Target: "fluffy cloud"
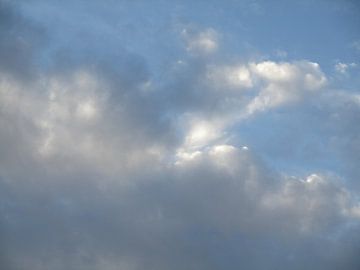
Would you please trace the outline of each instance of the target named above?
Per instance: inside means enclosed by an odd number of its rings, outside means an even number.
[[[186,130],[186,136],[184,146],[186,148],[202,147],[211,142],[227,136],[226,130],[235,125],[257,114],[283,107],[287,107],[311,102],[311,99],[319,99],[323,88],[326,84],[327,79],[317,63],[307,61],[289,62],[283,62],[264,61],[256,62],[240,63],[236,65],[206,65],[200,74],[195,86],[206,94],[205,98],[199,97],[200,101],[206,99],[206,106],[199,106],[187,111],[181,118],[182,128]]]
[[[250,114],[257,111],[262,111],[268,108],[276,107],[281,105],[285,105],[300,101],[311,94],[312,92],[317,90],[324,86],[326,79],[324,75],[321,71],[318,64],[305,61],[294,63],[276,63],[267,61],[256,64],[251,64],[251,68],[256,75],[262,80],[264,80],[266,85],[256,98],[248,105],[248,110]]]

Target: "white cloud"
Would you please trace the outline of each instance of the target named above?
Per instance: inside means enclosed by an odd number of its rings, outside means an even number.
[[[220,66],[209,67],[208,70],[207,79],[217,87],[223,90],[224,86],[228,88],[235,88],[236,90],[250,88],[253,86],[253,82],[250,71],[246,65],[241,65],[237,66],[228,66],[218,67]]]
[[[207,145],[208,144],[212,141],[220,137],[221,133],[221,128],[215,125],[215,123],[208,122],[204,121],[200,121],[192,120],[191,126],[189,132],[186,136],[185,139],[185,147],[188,148],[200,148]]]
[[[186,147],[203,147],[216,140],[226,140],[226,129],[231,126],[257,114],[258,113],[272,110],[276,108],[305,103],[317,97],[327,82],[327,79],[317,63],[307,61],[283,62],[264,61],[260,62],[241,63],[236,65],[210,65],[206,66],[206,71],[199,87],[203,87],[210,104],[214,106],[198,108],[193,112],[187,112],[184,122],[188,122],[188,129],[185,143]]]
[[[213,29],[209,28],[205,30],[197,33],[193,33],[187,29],[182,30],[182,34],[187,44],[186,48],[189,52],[202,55],[203,54],[209,54],[215,52],[218,48],[218,36],[217,32]]]
[[[230,66],[209,66],[206,78],[209,82],[207,85],[210,89],[214,88],[221,92],[218,103],[222,101],[229,103],[230,100],[236,107],[240,107],[238,102],[243,103],[248,103],[245,111],[240,113],[245,117],[259,111],[263,111],[285,105],[297,103],[307,99],[319,90],[324,87],[327,81],[326,77],[321,70],[319,64],[307,61],[287,62],[281,62],[266,61],[262,62],[253,62]],[[247,89],[247,93],[239,91],[225,92],[230,89],[234,90]],[[227,109],[231,111],[232,107]]]
[[[349,64],[345,63],[339,62],[334,66],[336,67],[334,67],[337,72],[341,74],[347,74],[349,68],[353,68],[357,66],[357,64],[355,63],[347,63]]]
[[[261,78],[263,78],[268,81],[273,82],[287,82],[292,81],[296,79],[297,68],[289,63],[279,63],[268,61],[264,61],[266,62],[254,63],[250,64],[250,66],[253,72]]]
[[[327,80],[325,76],[322,72],[318,64],[306,61],[295,62],[293,63],[280,62],[280,63],[265,61],[266,62],[255,63],[251,63],[250,66],[253,71],[259,78],[263,80],[265,84],[258,94],[247,106],[247,113],[250,115],[257,111],[262,111],[273,108],[278,106],[291,104],[302,101],[323,87]]]
[[[344,74],[345,74],[348,68],[348,65],[344,63],[339,62],[339,64],[338,62],[335,66],[335,69],[336,71],[341,73]]]

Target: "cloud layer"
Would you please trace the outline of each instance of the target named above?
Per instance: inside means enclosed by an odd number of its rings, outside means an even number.
[[[0,1],[0,8],[0,139],[0,266],[5,269],[110,269],[138,270],[145,269],[358,269],[360,245],[359,161],[360,139],[359,121],[360,97],[357,89],[347,90],[343,79],[326,71],[314,60],[251,56],[245,57],[225,52],[227,33],[221,31],[220,25],[187,22],[179,16],[189,7],[176,3],[177,17],[170,18],[164,15],[169,7],[159,4],[161,18],[156,22],[145,16],[142,21],[132,23],[133,13],[121,20],[128,25],[121,38],[110,39],[106,50],[97,38],[115,35],[112,15],[107,19],[102,15],[103,9],[94,3],[81,12],[76,3],[72,12],[64,15],[68,3],[51,6],[41,1],[34,1],[34,8],[19,2]],[[35,16],[41,9],[50,12],[58,7],[62,26],[50,20],[48,26]],[[139,37],[145,37],[148,44],[160,47],[152,53],[139,45],[132,50],[125,44],[140,43]],[[261,5],[244,1],[242,7],[259,16],[264,12]],[[338,61],[334,68],[344,76],[348,66]],[[85,41],[75,38],[72,45],[60,43],[80,33]],[[146,35],[160,28],[159,41],[155,41]],[[83,25],[75,25],[77,13],[85,19]],[[125,10],[133,10],[132,4],[123,3]],[[75,26],[64,35],[67,25]],[[92,33],[93,25],[101,28]],[[355,71],[358,66],[349,64]]]

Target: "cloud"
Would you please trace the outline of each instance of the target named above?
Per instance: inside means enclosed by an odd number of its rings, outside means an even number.
[[[320,69],[319,64],[306,61],[302,61],[294,63],[277,63],[269,61],[250,65],[252,70],[259,78],[265,82],[265,86],[264,87],[248,106],[248,111],[251,115],[253,112],[266,110],[268,108],[291,104],[298,102],[320,89],[326,84],[326,78]]]
[[[333,89],[327,76],[318,63],[306,60],[278,61],[234,58],[230,61],[220,46],[225,33],[210,27],[187,28],[180,36],[185,42],[183,50],[159,53],[164,70],[149,60],[153,58],[120,46],[103,53],[101,49],[74,42],[72,47],[59,44],[52,31],[44,52],[32,34],[39,31],[19,13],[20,7],[1,4],[0,12],[6,14],[0,39],[17,46],[0,46],[0,54],[9,57],[0,67],[0,266],[7,269],[127,269],[131,270],[150,269],[251,269],[358,269],[360,262],[357,255],[360,249],[360,207],[357,190],[350,184],[358,179],[359,142],[358,127],[359,95],[355,92]],[[19,45],[15,33],[21,33],[33,47],[28,50]],[[92,31],[93,24],[84,23],[81,31]],[[332,164],[334,157],[336,166],[324,167],[318,160]],[[294,163],[301,168],[294,171]]]
[[[202,55],[210,54],[214,52],[218,49],[218,35],[216,31],[214,29],[208,28],[207,30],[201,31],[198,32],[190,29],[185,29],[182,31],[182,35],[186,42],[187,46],[186,45],[186,50],[192,53]]]
[[[36,67],[33,62],[37,50],[41,48],[46,40],[46,34],[42,28],[31,21],[24,18],[18,10],[16,5],[11,3],[8,1],[0,1],[0,22],[1,26],[0,29],[1,33],[0,38],[0,58],[2,59],[0,65],[0,72],[16,75],[18,79],[25,79],[32,75]]]
[[[214,83],[217,88],[233,88],[238,90],[245,89],[253,87],[253,80],[251,76],[251,72],[247,66],[243,64],[243,65],[240,64],[235,66],[224,66],[222,67],[217,65],[209,67],[207,73],[207,79],[213,83]]]
[[[336,251],[342,248],[341,239],[347,236],[348,226],[358,219],[356,207],[349,194],[328,177],[313,174],[303,180],[283,177],[264,168],[249,151],[228,145],[215,145],[192,159],[186,159],[180,164],[158,170],[151,169],[138,174],[131,185],[122,185],[119,179],[124,174],[116,174],[115,182],[98,175],[89,175],[85,178],[84,172],[75,178],[74,172],[69,173],[63,170],[53,171],[51,175],[59,180],[42,179],[35,182],[24,179],[20,190],[18,180],[2,185],[5,194],[19,194],[14,206],[8,196],[2,196],[3,216],[7,217],[3,224],[8,254],[15,265],[20,268],[28,267],[41,269],[52,268],[84,269],[90,267],[97,270],[106,265],[111,268],[121,265],[130,269],[141,269],[147,265],[151,268],[181,268],[184,258],[190,264],[202,267],[210,267],[226,259],[226,253],[217,252],[214,245],[222,245],[238,256],[234,262],[259,266],[253,256],[268,245],[265,239],[278,239],[283,247],[277,253],[265,255],[272,260],[271,267],[283,265],[283,254],[292,252],[289,247],[300,249],[311,248],[306,254],[315,260],[329,261],[329,257],[321,258],[322,248],[312,246],[315,241],[320,241]],[[234,247],[228,237],[239,237],[243,235],[249,238],[245,241],[239,241]],[[304,257],[293,254],[292,261],[302,265],[308,263]],[[250,256],[245,255],[242,250],[247,250],[249,242],[255,247]],[[337,261],[344,264],[348,258],[343,254]],[[202,257],[204,248],[210,257]],[[331,237],[340,239],[332,243]],[[34,175],[26,175],[31,179]],[[12,230],[18,232],[14,236]]]
[[[194,107],[187,107],[185,113],[179,115],[181,129],[185,131],[185,138],[181,151],[192,150],[203,147],[214,141],[225,140],[229,137],[228,129],[252,117],[256,117],[257,114],[275,110],[279,108],[288,108],[294,105],[298,106],[311,102],[311,98],[317,100],[327,82],[327,78],[317,63],[307,61],[285,62],[262,61],[262,62],[252,62],[229,65],[207,65],[197,74],[198,78],[189,89],[205,93],[190,99],[195,102]]]
[[[360,51],[360,41],[359,40],[355,40],[357,41],[353,41],[351,44],[351,47],[356,50],[359,51]]]
[[[74,69],[71,73],[39,77],[25,93],[23,83],[3,75],[1,82],[2,125],[1,144],[5,149],[1,155],[1,191],[2,234],[6,263],[18,268],[43,269],[94,269],[122,267],[129,269],[141,269],[147,266],[155,269],[182,268],[184,260],[189,264],[202,268],[213,268],[227,258],[226,252],[217,252],[216,244],[234,252],[233,263],[261,267],[261,263],[254,259],[260,251],[270,261],[273,268],[283,265],[283,254],[289,253],[290,261],[306,266],[309,255],[316,264],[330,266],[331,257],[325,256],[320,247],[312,247],[310,251],[303,251],[314,244],[315,238],[338,254],[337,264],[351,263],[346,255],[338,253],[343,247],[340,243],[359,221],[359,207],[349,191],[344,188],[335,177],[314,173],[299,179],[271,170],[249,148],[217,143],[218,135],[213,136],[209,130],[224,130],[224,126],[213,127],[208,123],[191,119],[190,133],[184,133],[185,146],[180,144],[167,144],[143,124],[150,118],[142,119],[142,115],[132,115],[132,99],[118,97],[115,104],[111,98],[114,91],[108,79],[93,71]],[[277,239],[278,253],[268,254],[264,251],[270,244],[264,239]],[[15,119],[22,119],[13,131],[5,128]],[[229,237],[240,237],[239,242],[230,242]],[[354,244],[348,249],[352,252],[359,247]],[[156,114],[152,120],[154,124],[160,116]],[[254,247],[246,254],[249,244]],[[143,95],[139,89],[137,100]],[[203,250],[207,250],[207,256],[203,257]],[[14,164],[13,160],[23,160]],[[302,250],[299,256],[296,250]]]
[[[347,70],[350,68],[353,68],[357,66],[356,63],[352,63],[346,64],[347,63],[338,62],[335,66],[335,70],[341,74],[347,74]]]
[[[267,110],[273,108],[300,102],[318,91],[325,85],[327,80],[317,63],[307,61],[287,62],[282,62],[265,61],[261,62],[250,62],[234,66],[216,67],[209,67],[208,79],[212,86],[222,90],[232,89],[236,90],[235,98],[240,99],[247,96],[251,98],[248,102],[247,109],[249,114],[259,111]],[[231,93],[223,93],[225,98],[231,96]],[[239,90],[251,89],[246,94]]]

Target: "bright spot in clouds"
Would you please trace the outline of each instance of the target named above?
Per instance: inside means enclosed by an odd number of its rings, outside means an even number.
[[[92,101],[91,100],[89,101],[80,102],[78,106],[77,107],[77,115],[81,118],[86,119],[90,119],[97,115],[96,114],[97,112],[95,107]]]
[[[183,29],[182,33],[187,43],[187,50],[194,53],[205,54],[212,53],[216,51],[218,47],[218,39],[216,31],[213,29],[207,29],[198,33],[189,33],[188,29]]]

